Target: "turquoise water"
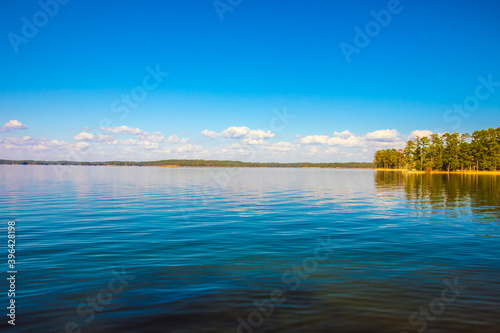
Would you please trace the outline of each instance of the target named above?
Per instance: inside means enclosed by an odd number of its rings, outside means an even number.
[[[57,173],[53,166],[2,166],[0,170],[0,201],[1,233],[7,235],[7,221],[16,220],[16,328],[7,325],[6,309],[0,327],[1,332],[378,332],[497,332],[500,322],[500,176],[405,175],[368,170],[217,168],[94,167],[63,167]],[[10,300],[3,291],[0,297],[4,310]],[[2,245],[7,272],[7,236]],[[4,282],[0,287],[6,292],[9,286]]]

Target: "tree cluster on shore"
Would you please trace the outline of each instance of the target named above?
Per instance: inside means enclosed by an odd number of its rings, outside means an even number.
[[[500,170],[500,127],[496,129],[492,128],[476,131],[472,134],[446,133],[441,135],[437,134],[433,134],[428,137],[418,137],[414,140],[409,140],[404,150],[389,149],[379,150],[375,153],[374,162],[378,168],[398,168],[413,169],[425,171],[445,171],[484,170],[493,171]]]
[[[36,165],[72,165],[95,166],[168,166],[191,167],[267,167],[310,168],[373,168],[373,163],[365,162],[327,163],[309,163],[305,162],[293,163],[266,163],[252,162],[230,161],[208,160],[165,160],[140,162],[130,161],[116,161],[94,162],[59,161],[45,161],[23,160],[10,160],[0,159],[0,164]]]

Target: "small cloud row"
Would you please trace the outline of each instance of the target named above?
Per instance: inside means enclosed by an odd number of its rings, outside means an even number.
[[[206,137],[213,139],[220,137],[235,139],[259,140],[272,138],[276,136],[276,134],[271,132],[270,130],[266,131],[259,129],[255,130],[251,130],[251,129],[245,126],[238,127],[236,126],[232,126],[223,131],[219,133],[205,129],[201,134]]]
[[[86,132],[82,132],[72,138],[77,141],[87,141],[98,142],[103,144],[120,145],[141,145],[149,149],[157,148],[159,143],[165,142],[170,143],[185,143],[189,141],[188,137],[180,139],[177,135],[173,134],[169,136],[166,140],[163,134],[160,132],[149,133],[138,128],[133,128],[126,126],[121,126],[119,127],[112,128],[108,127],[99,129],[103,132],[107,132],[115,134],[129,134],[134,135],[140,140],[131,139],[121,140],[117,140],[114,136],[105,134],[101,135],[97,135]]]
[[[407,135],[403,135],[394,129],[377,130],[360,136],[347,130],[340,132],[335,132],[331,135],[319,135],[297,136],[294,142],[273,142],[272,138],[276,137],[276,133],[259,129],[253,130],[245,126],[232,126],[220,132],[205,130],[200,134],[211,139],[224,138],[232,141],[219,141],[214,147],[204,147],[197,145],[186,144],[190,139],[180,138],[173,133],[166,138],[161,132],[150,133],[137,128],[133,128],[126,126],[113,127],[99,128],[102,133],[96,134],[90,133],[91,127],[73,137],[76,142],[71,144],[64,141],[41,139],[34,139],[28,136],[21,138],[10,138],[0,139],[0,148],[6,149],[8,156],[23,158],[28,155],[32,158],[53,159],[57,158],[74,159],[74,156],[67,156],[69,151],[77,151],[81,153],[82,159],[87,160],[107,158],[112,154],[116,158],[127,159],[132,156],[136,159],[143,158],[188,158],[225,159],[229,158],[243,159],[253,154],[258,154],[258,159],[275,160],[278,155],[280,160],[333,160],[343,159],[370,160],[375,149],[392,148],[402,148],[407,140],[431,135],[433,131],[425,130],[416,130]],[[15,130],[27,129],[27,126],[16,120],[12,120],[1,127],[1,131],[7,132]],[[174,147],[163,147],[159,145],[164,142],[178,145]],[[132,138],[120,138],[119,135],[132,135]]]
[[[162,133],[160,132],[149,133],[138,128],[133,128],[126,126],[120,126],[113,128],[108,127],[106,128],[100,128],[101,132],[102,131],[108,132],[116,134],[131,134],[137,136],[138,139],[153,142],[159,143],[164,142],[165,139]]]
[[[395,129],[386,129],[382,130],[378,130],[361,135],[357,135],[347,130],[340,132],[334,132],[332,136],[322,135],[313,135],[302,137],[298,137],[298,143],[308,145],[324,145],[342,147],[365,148],[387,147],[391,146],[398,147],[404,146],[405,142],[409,139],[414,139],[417,137],[429,137],[433,132],[429,130],[415,130],[407,136],[401,134]]]

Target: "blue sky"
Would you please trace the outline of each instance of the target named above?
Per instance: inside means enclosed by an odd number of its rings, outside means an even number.
[[[0,140],[0,158],[103,160],[117,159],[148,160],[175,158],[209,158],[266,161],[371,161],[375,149],[400,147],[412,136],[445,131],[471,132],[478,129],[499,126],[500,84],[499,1],[324,1],[199,0],[195,1],[85,1],[79,0],[5,1],[0,2],[0,75]],[[123,96],[134,94],[128,105]],[[291,114],[283,123],[279,115]]]

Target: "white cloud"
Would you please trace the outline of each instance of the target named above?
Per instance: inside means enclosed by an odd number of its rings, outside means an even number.
[[[169,136],[169,138],[165,141],[168,143],[176,143],[174,144],[181,143],[185,143],[189,141],[189,139],[188,138],[184,138],[180,139],[179,138],[177,135],[173,134]]]
[[[261,139],[255,139],[249,138],[245,138],[240,141],[244,144],[253,145],[266,145],[269,143]]]
[[[86,142],[78,142],[73,145],[76,150],[86,150],[91,146]]]
[[[294,147],[295,146],[291,143],[287,142],[279,142],[277,143],[271,144],[265,148],[271,151],[279,151],[283,152],[292,150]]]
[[[399,132],[394,129],[388,129],[386,130],[378,130],[359,136],[348,131],[336,132],[331,136],[323,135],[312,135],[304,137],[297,137],[297,143],[304,145],[342,147],[352,149],[362,149],[366,160],[370,160],[370,156],[376,149],[391,148],[400,148],[404,147],[404,143]],[[342,153],[342,150],[337,150],[331,149],[327,151],[325,149],[322,153]],[[310,149],[306,152],[320,154],[319,150]]]
[[[116,140],[105,142],[102,143],[106,145],[127,146],[136,146],[141,147],[147,150],[158,149],[159,147],[159,143],[157,142],[146,140],[138,141],[140,140],[130,139],[127,139],[123,140]]]
[[[107,131],[116,134],[131,134],[135,135],[142,134],[145,132],[141,130],[138,128],[134,128],[136,129],[126,126],[118,126],[120,127],[110,128],[111,127],[104,128],[100,128],[100,130],[105,131]]]
[[[108,127],[106,128],[100,128],[101,131],[105,131],[110,132],[116,134],[131,134],[137,136],[138,139],[153,142],[159,143],[164,142],[164,135],[160,132],[149,133],[138,128],[133,128],[126,126],[121,126],[113,128]]]
[[[270,130],[266,131],[259,129],[255,130],[251,130],[251,129],[245,126],[238,127],[236,126],[232,126],[223,131],[219,133],[213,131],[205,130],[201,132],[202,135],[213,139],[217,138],[221,136],[225,138],[235,139],[256,140],[270,139],[276,136],[276,134],[271,132]]]
[[[80,132],[77,136],[73,137],[74,140],[79,141],[88,141],[103,142],[107,142],[115,140],[116,139],[112,136],[108,135],[95,135],[90,133],[84,132]]]
[[[368,133],[364,136],[367,141],[389,142],[394,142],[400,140],[398,131],[394,129],[390,130],[391,129],[387,129],[385,130],[379,130],[372,132]]]
[[[356,147],[362,146],[363,142],[362,138],[346,130],[342,132],[336,132],[330,137],[326,135],[312,135],[301,138],[298,139],[299,143],[304,144],[316,144],[333,146]]]
[[[10,137],[0,140],[0,149],[3,153],[3,158],[16,159],[47,159],[51,156],[57,155],[61,156],[61,152],[65,152],[69,149],[72,149],[71,145],[64,141],[54,140],[48,140],[44,138],[40,139],[36,139],[26,136],[22,138]]]
[[[415,139],[417,136],[421,138],[424,137],[429,137],[434,133],[430,130],[413,130],[408,137],[410,139]]]
[[[267,132],[260,129],[255,130],[251,130],[245,126],[237,127],[233,126],[221,132],[221,135],[226,138],[239,139],[266,139],[275,137],[277,135],[268,130]]]
[[[48,140],[44,142],[45,145],[51,147],[58,148],[56,147],[61,147],[66,145],[68,144],[64,141],[52,140]]]
[[[168,143],[178,143],[180,141],[177,135],[173,134],[171,135],[170,135],[166,141]]]
[[[115,140],[111,141],[103,142],[103,144],[110,145],[136,145],[140,142],[134,139],[126,139],[124,140]]]
[[[77,141],[92,141],[95,139],[95,135],[90,133],[82,132],[72,138]]]
[[[249,134],[250,130],[249,128],[244,126],[240,127],[237,127],[233,126],[221,132],[221,135],[226,138],[238,139],[242,139],[246,137]]]
[[[338,138],[346,139],[354,135],[354,134],[347,130],[342,131],[344,132],[337,132],[335,131],[333,136],[340,137]]]
[[[212,139],[213,139],[217,138],[221,136],[222,135],[213,131],[210,131],[206,129],[201,132],[201,133],[203,136],[208,137]]]
[[[346,154],[337,147],[330,147],[324,150],[326,151],[323,151],[327,154]]]
[[[195,145],[187,144],[185,145],[181,145],[177,147],[176,152],[182,153],[193,152],[198,152],[203,150],[203,148],[199,145]]]
[[[142,134],[138,134],[137,136],[139,139],[153,142],[160,143],[164,141],[164,137],[162,133],[160,132],[149,133],[147,132],[143,132]]]
[[[268,130],[267,132],[260,129],[256,129],[258,130],[250,130],[248,134],[247,133],[247,138],[252,139],[269,139],[274,137],[277,135]]]
[[[160,146],[159,145],[157,142],[153,142],[145,140],[143,141],[138,142],[138,145],[144,148],[145,149],[149,150],[156,149]]]
[[[326,135],[311,135],[299,139],[299,142],[303,144],[327,144],[328,142],[329,137]]]
[[[359,147],[363,146],[363,138],[353,135],[344,138],[340,136],[334,136],[328,140],[328,144],[331,146],[355,147]]]
[[[0,132],[9,132],[13,130],[28,129],[28,127],[17,120],[10,120],[10,121],[6,123],[1,127],[0,128]]]

